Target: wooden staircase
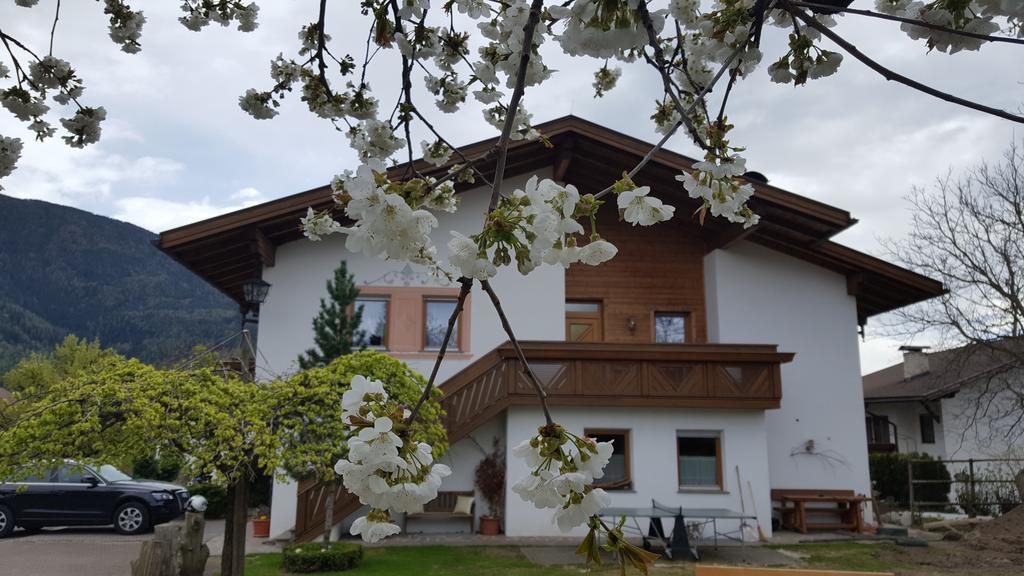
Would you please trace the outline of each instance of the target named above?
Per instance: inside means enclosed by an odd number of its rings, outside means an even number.
[[[551,406],[670,407],[755,409],[779,408],[781,400],[781,364],[792,360],[794,354],[777,352],[775,345],[695,344],[632,344],[538,341],[523,341],[520,346],[545,389]],[[536,405],[534,393],[511,344],[505,343],[479,358],[440,386],[449,444],[453,445],[484,423],[514,405]],[[324,532],[326,489],[310,479],[299,483],[294,538],[298,543],[312,541]],[[335,495],[334,523],[340,522],[361,508],[358,498],[338,486]]]

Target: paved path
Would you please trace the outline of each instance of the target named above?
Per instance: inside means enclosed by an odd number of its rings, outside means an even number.
[[[138,557],[143,542],[151,538],[151,534],[128,536],[118,534],[111,528],[91,528],[65,528],[47,529],[31,535],[19,530],[9,537],[0,541],[0,576],[48,576],[63,575],[86,576],[130,576],[130,562]],[[219,556],[223,545],[224,520],[210,520],[206,524],[205,540],[213,556]],[[264,544],[267,540],[251,538],[251,533],[247,541],[247,553],[273,552],[278,548]]]

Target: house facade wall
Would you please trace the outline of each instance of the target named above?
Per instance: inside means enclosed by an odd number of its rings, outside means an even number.
[[[1024,458],[1024,440],[1013,431],[1020,429],[1018,420],[1020,401],[1017,395],[1024,387],[1024,370],[1017,369],[996,377],[992,383],[977,382],[964,385],[956,395],[941,400],[945,452],[948,459]],[[990,390],[1001,390],[993,394]]]
[[[683,505],[688,508],[724,508],[751,511],[755,503],[761,526],[770,535],[771,517],[765,412],[760,410],[709,410],[666,408],[590,408],[553,406],[553,418],[572,433],[582,434],[585,428],[625,429],[630,430],[632,486],[630,490],[609,490],[613,507],[648,507],[653,499],[668,505]],[[679,486],[676,439],[679,431],[721,431],[723,490],[681,490]],[[509,536],[550,536],[563,535],[552,521],[553,510],[536,508],[521,501],[510,486],[530,473],[524,462],[515,458],[509,458],[505,501],[514,504],[506,506],[505,529]],[[507,411],[507,439],[511,448],[535,434],[544,419],[538,406],[514,406]],[[722,521],[719,530],[738,529],[738,522]],[[582,526],[569,534],[584,536],[586,529]],[[737,482],[736,465],[740,468],[741,483]]]
[[[867,403],[867,411],[873,414],[887,417],[890,422],[895,424],[897,432],[896,442],[897,450],[902,453],[915,452],[927,454],[934,457],[945,458],[946,454],[945,431],[942,423],[946,421],[944,417],[941,422],[933,422],[935,437],[934,443],[925,443],[921,433],[920,416],[928,414],[919,402],[888,402],[886,403]],[[939,412],[940,408],[937,404],[933,410]]]
[[[707,295],[709,341],[724,343],[776,343],[781,351],[797,353],[793,361],[782,365],[782,408],[766,412],[767,447],[771,489],[852,489],[861,494],[870,494],[862,389],[857,342],[856,299],[847,293],[846,277],[744,240],[725,249],[716,250],[705,258],[705,288]]]
[[[319,299],[326,296],[326,283],[342,260],[346,261],[357,285],[384,289],[405,288],[406,277],[412,279],[411,285],[432,288],[459,286],[423,274],[421,267],[413,267],[413,276],[402,276],[405,263],[386,261],[346,251],[343,235],[334,235],[317,242],[301,240],[278,246],[274,265],[264,270],[263,278],[273,286],[260,312],[258,375],[264,378],[290,374],[298,370],[297,356],[313,345],[312,320],[319,310]],[[564,271],[562,267],[543,266],[526,278],[513,269],[503,269],[491,282],[520,339],[564,340]],[[475,291],[468,304],[468,350],[447,354],[436,381],[440,384],[474,360],[508,340],[488,298],[481,291]],[[439,216],[440,225],[432,236],[441,257],[446,260],[449,229],[471,234],[480,229],[489,196],[481,190],[471,190],[460,195],[462,204],[456,214]],[[278,535],[295,526],[295,483],[275,483],[271,517],[271,534]],[[456,462],[460,474],[448,480],[442,490],[472,489],[472,482],[463,477],[466,469],[470,475],[480,455],[469,438],[452,447],[452,455],[465,455],[470,460]],[[410,351],[392,354],[421,373],[429,375],[436,352]],[[421,326],[407,326],[418,319],[403,319],[401,325],[389,326],[389,330],[422,330]],[[505,184],[507,188],[522,187],[526,178],[512,178]]]

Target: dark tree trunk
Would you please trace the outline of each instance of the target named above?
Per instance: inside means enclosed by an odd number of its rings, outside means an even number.
[[[234,484],[229,485],[227,492],[227,509],[223,547],[221,559],[221,576],[244,576],[245,550],[247,527],[247,509],[249,485],[249,480],[244,477]]]

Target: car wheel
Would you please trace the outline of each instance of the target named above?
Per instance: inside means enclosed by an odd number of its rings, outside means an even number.
[[[13,512],[6,505],[0,505],[0,538],[6,537],[13,531],[15,526]]]
[[[149,525],[149,515],[146,506],[138,502],[127,502],[116,509],[114,516],[114,525],[116,530],[122,534],[138,534],[148,529]]]

